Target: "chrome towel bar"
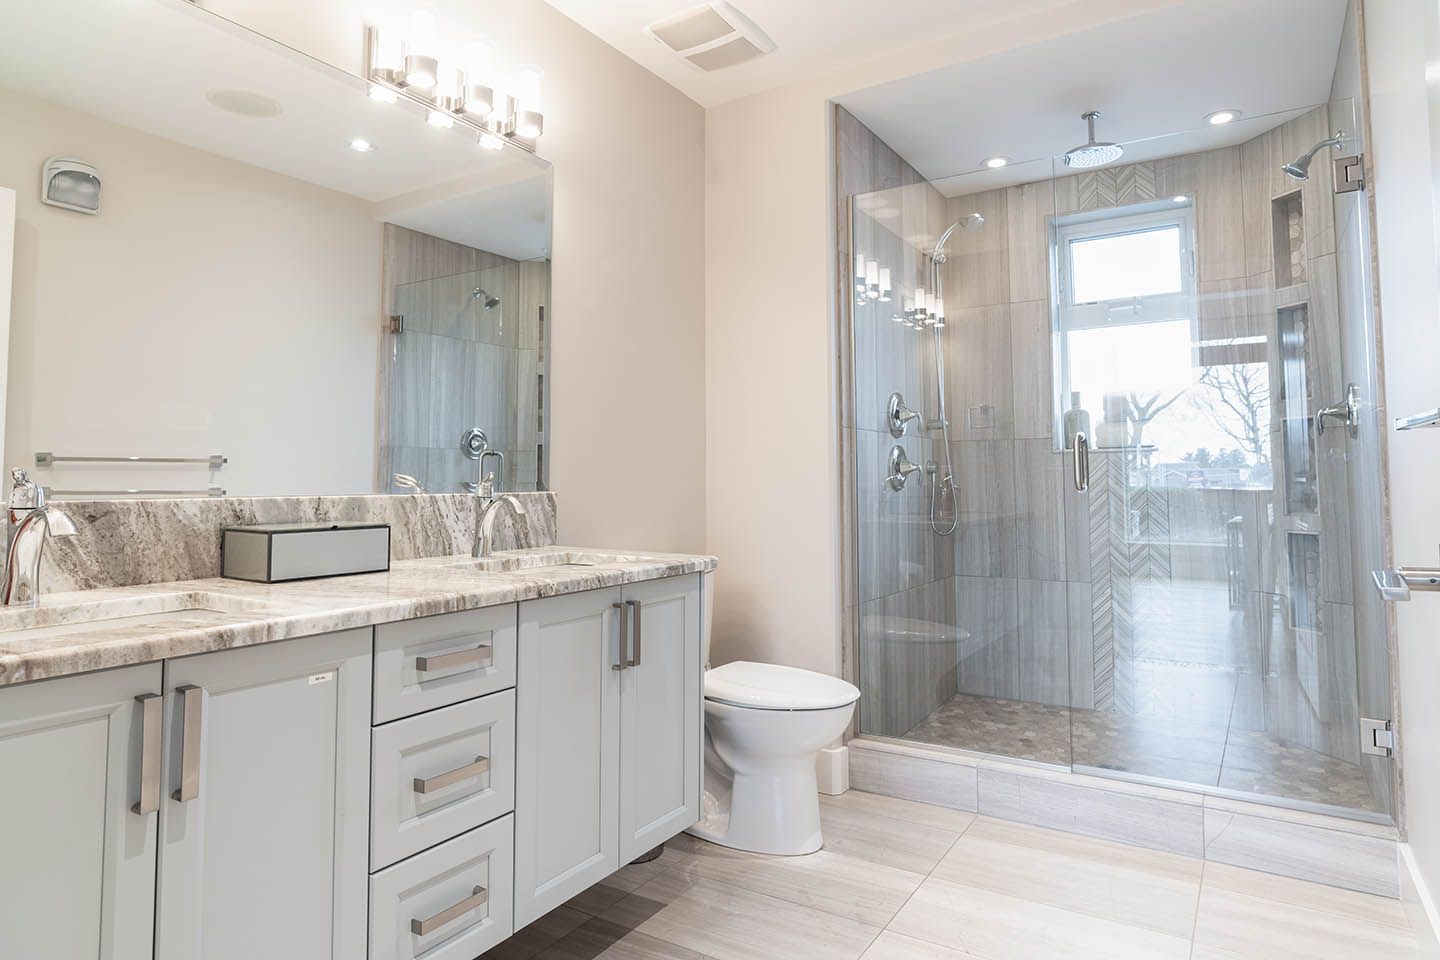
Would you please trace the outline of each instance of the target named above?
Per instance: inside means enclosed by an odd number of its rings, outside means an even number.
[[[210,470],[219,470],[228,462],[228,458],[222,455],[210,455],[206,457],[153,457],[131,456],[81,456],[57,455],[48,451],[35,452],[35,466],[46,467],[58,463],[132,463],[155,464],[206,464]]]

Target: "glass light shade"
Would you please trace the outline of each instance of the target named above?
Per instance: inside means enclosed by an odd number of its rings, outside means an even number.
[[[375,39],[374,60],[371,67],[392,72],[402,70],[405,51],[401,32],[393,29],[385,29],[377,25],[373,27]]]
[[[516,116],[516,135],[524,139],[531,140],[538,139],[543,133],[543,115],[536,110],[521,109]]]
[[[439,65],[436,58],[416,53],[407,53],[404,59],[403,73],[406,84],[421,89],[431,89],[435,87],[438,79]]]
[[[879,266],[878,261],[872,259],[865,261],[865,272],[864,274],[867,285],[878,288],[879,282]]]

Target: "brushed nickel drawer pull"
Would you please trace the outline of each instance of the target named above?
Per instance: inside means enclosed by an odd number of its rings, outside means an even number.
[[[490,772],[490,761],[488,757],[479,756],[471,763],[427,779],[413,778],[413,791],[422,794],[434,792],[457,783]]]
[[[163,697],[156,694],[146,694],[135,697],[142,710],[142,736],[140,797],[131,809],[135,813],[143,816],[159,811],[162,791],[161,780],[163,713]]]
[[[626,647],[629,617],[629,607],[621,602],[612,603],[612,609],[617,612],[619,624],[617,636],[617,661],[611,665],[611,671],[624,671],[628,665],[626,658]]]
[[[642,623],[642,603],[638,600],[626,600],[626,605],[631,609],[631,650],[630,657],[627,662],[627,666],[638,667],[641,663]]]
[[[440,927],[485,904],[488,900],[488,892],[484,886],[474,886],[472,895],[452,906],[426,919],[411,919],[411,933],[418,936],[424,936]]]
[[[484,643],[474,648],[437,656],[416,656],[415,667],[418,672],[438,671],[465,666],[488,667],[493,664],[493,649],[491,643]]]
[[[177,688],[176,692],[180,698],[180,709],[182,713],[181,760],[180,787],[171,794],[178,803],[192,801],[199,796],[201,738],[204,720],[204,690],[197,685],[184,685]]]

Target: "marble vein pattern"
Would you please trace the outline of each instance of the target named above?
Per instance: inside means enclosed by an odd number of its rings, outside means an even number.
[[[392,560],[468,554],[474,539],[477,497],[467,494],[426,494],[305,497],[106,500],[55,502],[76,523],[77,536],[53,539],[45,552],[41,574],[42,589],[47,592],[66,592],[217,577],[220,572],[220,530],[228,526],[301,522],[383,522],[390,523]],[[504,549],[551,546],[556,542],[556,499],[551,492],[514,493],[526,507],[523,527],[506,522],[497,534],[497,547]]]
[[[487,563],[517,567],[506,572],[490,572],[468,556],[444,556],[395,561],[390,572],[276,584],[263,584],[213,578],[45,595],[37,609],[0,611],[0,685],[29,681],[471,609],[711,570],[718,564],[715,557],[682,554],[630,553],[554,546],[496,553]]]
[[[842,796],[822,798],[824,849],[803,857],[769,857],[723,848],[682,835],[669,842],[658,860],[624,867],[605,881],[541,918],[486,954],[486,960],[944,960],[1227,958],[1385,960],[1418,957],[1420,938],[1397,901],[1175,855],[852,790]],[[905,857],[896,858],[892,838],[916,836]]]

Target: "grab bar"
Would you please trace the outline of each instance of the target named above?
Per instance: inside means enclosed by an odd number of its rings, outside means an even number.
[[[222,455],[210,455],[206,457],[154,457],[132,456],[85,456],[57,455],[47,451],[35,452],[35,466],[40,467],[47,467],[57,463],[134,463],[157,464],[206,464],[210,470],[219,470],[228,462],[228,458]]]
[[[1430,592],[1440,590],[1440,568],[1412,568],[1402,567],[1398,569],[1377,570],[1372,572],[1372,578],[1383,599],[1390,602],[1401,602],[1411,600],[1411,590]]]

